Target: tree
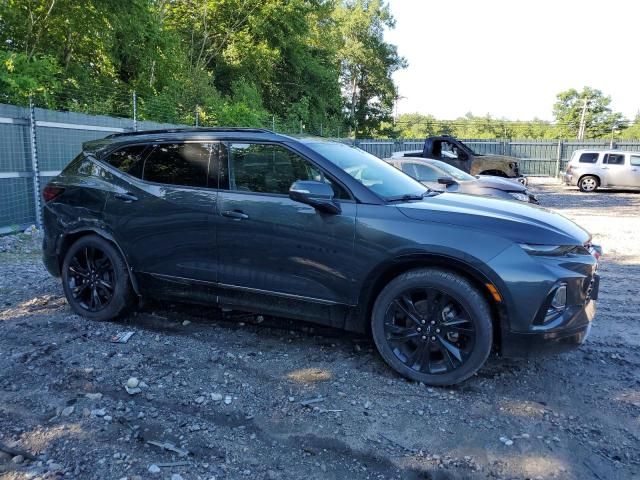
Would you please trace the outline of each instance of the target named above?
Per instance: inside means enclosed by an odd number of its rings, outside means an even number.
[[[585,138],[597,138],[609,136],[613,128],[621,126],[624,120],[622,113],[614,112],[610,109],[611,98],[605,95],[599,90],[585,86],[580,93],[574,88],[559,93],[553,108],[553,112],[560,136],[567,138],[578,137],[583,109],[586,102],[586,108],[584,117],[585,127]]]
[[[334,15],[343,40],[339,52],[341,63],[341,82],[345,98],[348,121],[357,136],[371,135],[373,130],[384,120],[389,120],[396,96],[396,90],[392,77],[393,72],[406,66],[406,60],[398,55],[396,47],[385,42],[383,36],[385,28],[394,28],[394,21],[387,5],[381,0],[345,0],[336,7]]]
[[[640,112],[638,112],[635,117],[633,121],[625,128],[619,133],[619,138],[630,140],[640,140]]]
[[[390,111],[395,90],[390,74],[403,63],[392,46],[383,41],[383,29],[394,24],[382,0],[0,0],[0,101],[24,104],[32,97],[38,106],[91,113],[130,116],[132,112],[132,91],[137,93],[137,118],[176,123],[193,123],[197,110],[201,125],[228,124],[252,126],[275,124],[288,130],[298,130],[302,124],[311,133],[348,132],[347,121],[373,135]],[[342,85],[354,85],[354,93],[343,96]]]

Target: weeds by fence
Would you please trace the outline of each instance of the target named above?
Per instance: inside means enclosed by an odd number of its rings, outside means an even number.
[[[31,224],[40,225],[40,189],[80,152],[83,142],[104,137],[110,133],[186,126],[140,120],[136,118],[120,118],[79,113],[54,111],[33,107],[22,107],[0,104],[0,234],[20,230]],[[602,140],[576,142],[568,141],[503,140],[499,139],[486,140],[466,139],[466,143],[478,153],[508,155],[518,157],[523,174],[554,176],[565,169],[567,161],[575,149],[586,148],[604,149],[610,147],[610,142]],[[424,139],[385,140],[377,139],[343,139],[338,140],[351,144],[382,158],[386,158],[399,151],[421,150]],[[283,133],[307,133],[331,136],[331,132],[310,132],[302,125],[295,130],[282,129],[275,122],[270,127]],[[640,141],[615,141],[613,146],[620,149],[640,151]]]

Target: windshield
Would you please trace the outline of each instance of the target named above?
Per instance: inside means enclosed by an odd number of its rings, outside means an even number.
[[[404,195],[420,195],[426,192],[425,187],[393,166],[366,152],[361,149],[335,142],[307,143],[306,145],[339,167],[374,192],[386,198],[395,197],[400,197]]]
[[[432,160],[428,163],[443,171],[449,176],[459,181],[470,181],[477,180],[473,176],[468,174],[463,171],[444,162],[437,160]]]

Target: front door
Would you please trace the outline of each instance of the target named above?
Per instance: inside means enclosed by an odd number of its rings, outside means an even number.
[[[229,183],[227,190],[220,190],[218,205],[219,220],[217,240],[220,287],[232,291],[236,302],[250,297],[254,307],[264,302],[274,305],[288,300],[331,305],[354,303],[352,292],[354,283],[353,266],[356,205],[348,192],[307,159],[279,144],[230,142],[228,146]],[[331,214],[321,212],[308,205],[291,200],[288,195],[289,188],[295,180],[319,180],[331,183],[341,206],[341,213]]]

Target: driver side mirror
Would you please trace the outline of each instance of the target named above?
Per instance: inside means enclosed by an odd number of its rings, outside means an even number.
[[[448,186],[456,184],[457,182],[451,177],[445,176],[447,177],[439,177],[438,179],[438,183],[441,184]]]
[[[334,193],[333,188],[329,184],[319,181],[310,180],[306,181],[300,180],[293,183],[289,190],[289,198],[295,201],[309,205],[320,211],[332,214],[336,214],[341,212],[340,206],[334,199]]]

